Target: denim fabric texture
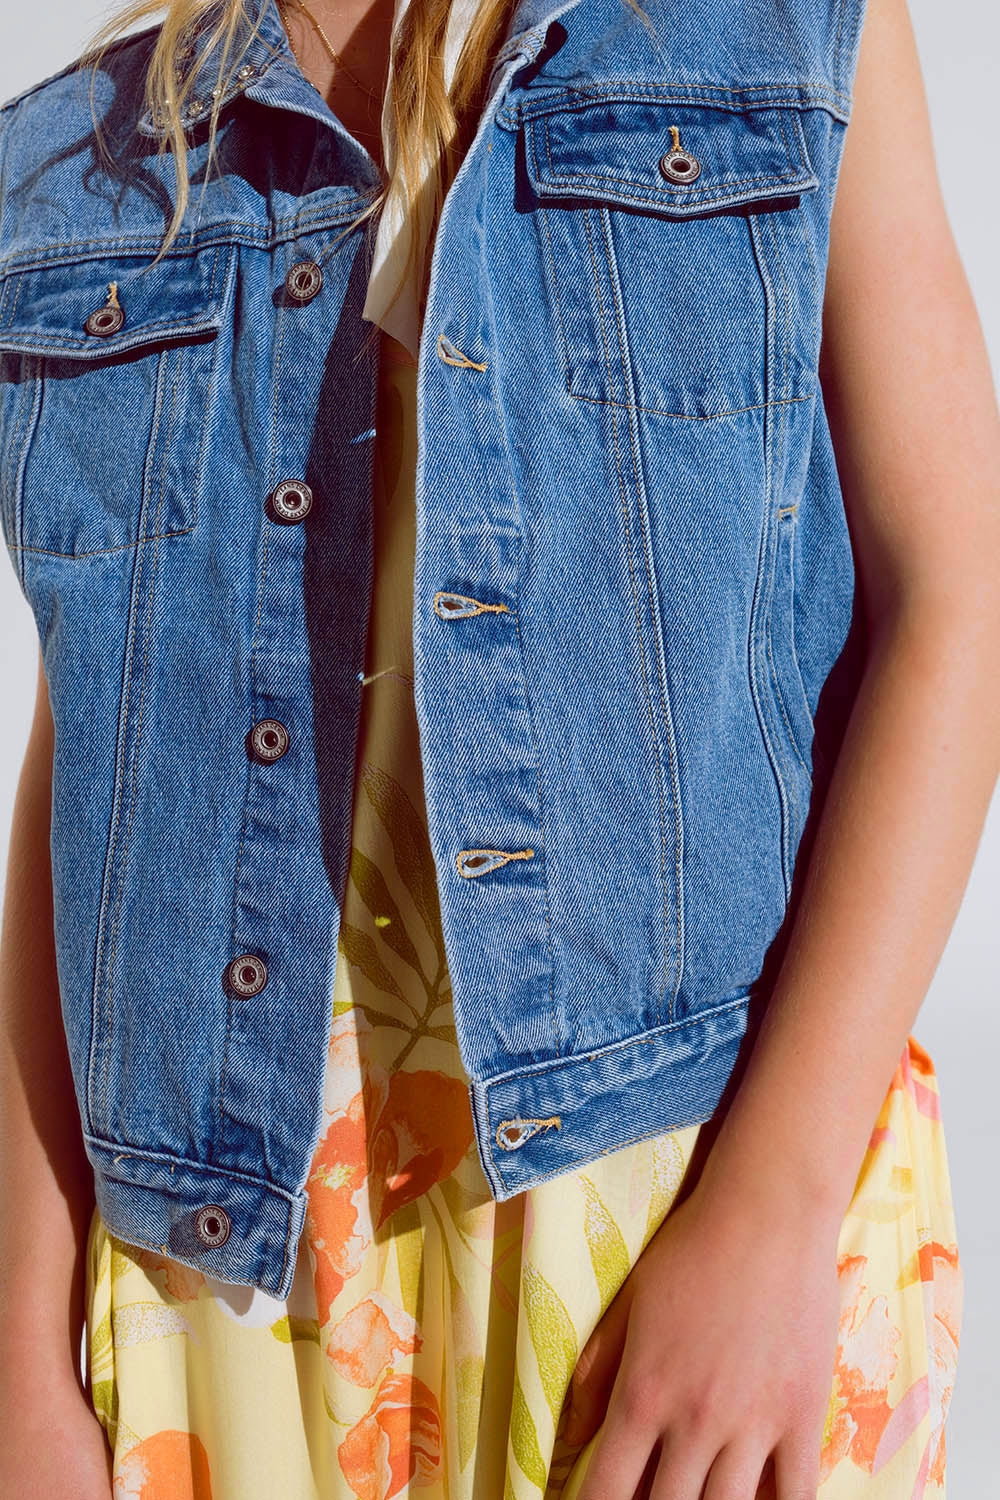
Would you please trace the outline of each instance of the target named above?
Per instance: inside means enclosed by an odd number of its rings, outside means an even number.
[[[858,676],[855,568],[817,372],[829,218],[849,109],[864,0],[690,0],[646,5],[652,30],[621,0],[519,0],[496,58],[477,132],[444,203],[419,357],[415,681],[429,822],[457,1028],[483,1172],[498,1201],[648,1135],[713,1118],[735,1085],[795,908],[794,872],[819,808]],[[106,56],[93,97],[108,155],[95,138],[86,70],[71,67],[7,102],[0,115],[0,499],[7,551],[38,626],[56,728],[51,841],[58,971],[65,1028],[98,1205],[113,1234],[283,1298],[290,1290],[317,1134],[343,895],[372,568],[370,513],[378,340],[361,316],[375,228],[350,224],[379,186],[379,169],[296,66],[274,0],[264,0],[245,64],[223,100],[216,172],[206,179],[207,117],[219,60],[207,47],[187,124],[193,192],[179,240],[153,265],[172,211],[175,178],[142,95],[154,29],[128,36]],[[307,302],[288,294],[285,274],[302,260],[322,267],[322,288]],[[264,988],[237,994],[225,978],[238,955],[264,960]],[[281,481],[306,482],[313,502],[301,522],[274,508]],[[287,752],[260,759],[249,734],[265,718],[288,729]],[[87,332],[87,316],[118,299],[118,331]]]

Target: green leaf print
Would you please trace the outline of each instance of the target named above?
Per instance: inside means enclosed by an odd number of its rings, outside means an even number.
[[[314,1319],[286,1315],[270,1326],[273,1336],[281,1342],[290,1344],[296,1340],[304,1340],[319,1343],[320,1337],[318,1321]]]
[[[99,1367],[113,1351],[111,1316],[109,1309],[91,1332],[89,1341],[91,1362],[94,1367]]]
[[[457,1394],[459,1449],[459,1471],[463,1470],[476,1448],[484,1379],[484,1361],[481,1356],[469,1355],[459,1361],[456,1380]]]
[[[397,1208],[392,1219],[392,1240],[395,1250],[403,1309],[419,1323],[422,1316],[423,1284],[423,1229],[418,1202],[414,1200]]]
[[[379,923],[379,935],[388,946],[421,977],[426,987],[427,983],[418,954],[408,934],[400,911],[381,872],[373,861],[355,846],[351,859],[351,877],[372,917],[389,919]]]
[[[341,922],[339,945],[350,963],[359,970],[375,988],[393,996],[406,1005],[404,997],[392,975],[379,958],[373,941],[369,935],[349,923]]]
[[[643,1250],[663,1221],[675,1198],[684,1174],[686,1164],[684,1154],[673,1131],[654,1140],[651,1146],[649,1163],[650,1177],[650,1195],[647,1220],[642,1243]]]
[[[118,1408],[117,1389],[114,1379],[94,1383],[92,1387],[92,1404],[96,1415],[108,1434],[112,1446],[114,1448],[118,1417]]]
[[[536,1356],[540,1378],[555,1424],[557,1424],[567,1388],[578,1359],[578,1341],[575,1328],[563,1301],[540,1273],[527,1260],[522,1267],[523,1293],[529,1331]]]
[[[541,1453],[535,1425],[521,1386],[519,1376],[515,1374],[510,1430],[512,1447],[519,1466],[530,1482],[543,1493],[547,1482],[547,1472]]]
[[[442,965],[445,959],[440,928],[439,902],[433,859],[426,823],[419,814],[402,786],[383,769],[367,765],[362,772],[362,782],[369,800],[391,836],[396,867],[428,930],[434,939]]]
[[[600,1295],[602,1315],[626,1278],[631,1268],[628,1250],[619,1228],[603,1202],[592,1181],[582,1173],[579,1179],[585,1195],[585,1233],[595,1276]]]

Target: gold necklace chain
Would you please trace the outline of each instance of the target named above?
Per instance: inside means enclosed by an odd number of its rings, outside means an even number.
[[[319,36],[324,47],[331,59],[346,75],[363,94],[373,101],[378,100],[376,93],[366,88],[348,67],[335,48],[317,19],[302,0],[295,0],[296,5],[306,16]],[[279,0],[279,3],[283,9],[287,0]],[[291,39],[289,35],[289,44],[291,47]]]

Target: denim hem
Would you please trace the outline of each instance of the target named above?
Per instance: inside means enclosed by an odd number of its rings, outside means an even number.
[[[497,1078],[472,1082],[471,1091],[478,1150],[493,1194],[498,1202],[648,1137],[703,1122],[713,1115],[735,1066],[748,1021],[751,993],[749,988],[723,1004],[601,1048],[508,1072]]]
[[[290,1193],[251,1177],[162,1153],[151,1153],[86,1137],[86,1148],[95,1172],[96,1203],[109,1232],[126,1243],[158,1252],[228,1283],[251,1285],[282,1300],[290,1293],[307,1203],[306,1192]],[[227,1237],[221,1244],[205,1245],[197,1234],[198,1213],[209,1207],[224,1209]]]

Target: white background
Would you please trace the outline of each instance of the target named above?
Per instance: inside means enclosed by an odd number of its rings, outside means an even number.
[[[933,1056],[940,1083],[966,1293],[957,1385],[947,1431],[949,1500],[977,1500],[996,1491],[1000,1281],[998,1258],[1000,1170],[1000,981],[1000,795],[998,791],[959,917],[913,1032]],[[931,0],[910,0],[929,97],[939,170],[953,226],[990,347],[994,371],[1000,370],[1000,222],[997,211],[998,153],[997,92],[1000,73],[1000,9],[993,0],[954,0],[944,11]],[[5,554],[0,555],[0,687],[4,707],[0,754],[0,879],[4,868],[15,786],[28,731],[35,686],[37,646],[34,624]],[[72,61],[106,12],[86,0],[43,0],[42,7],[10,6],[4,18],[4,47],[0,53],[0,101]],[[891,161],[871,162],[874,173],[891,173]]]

